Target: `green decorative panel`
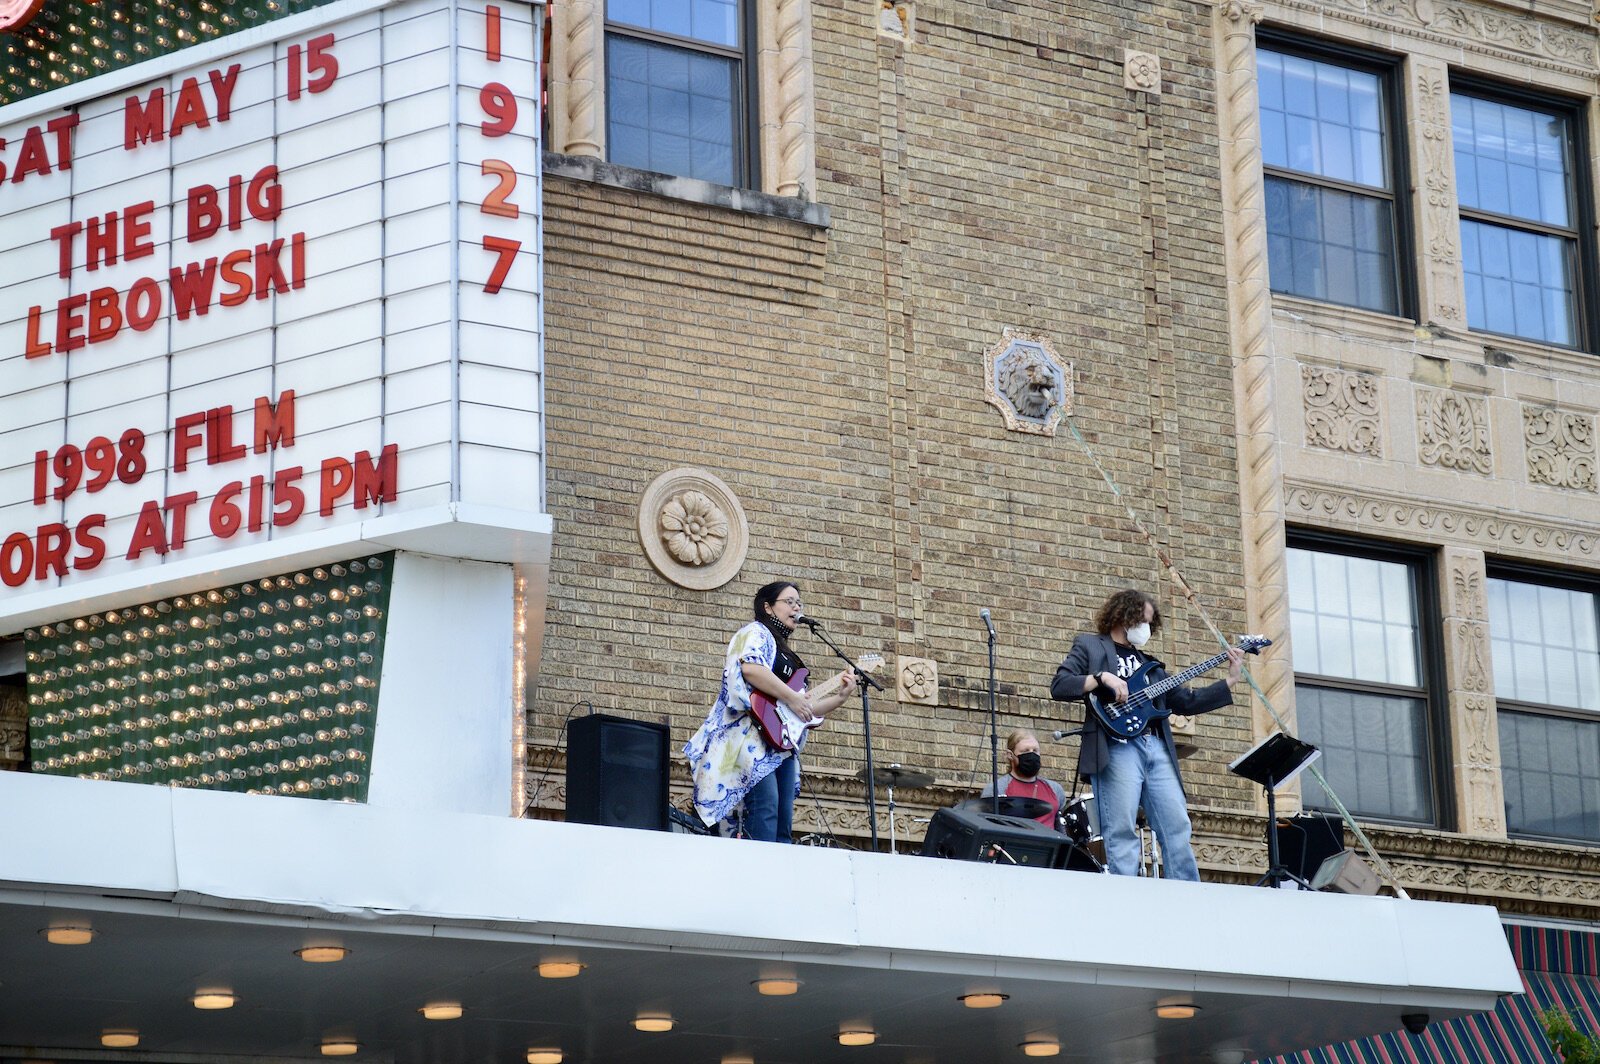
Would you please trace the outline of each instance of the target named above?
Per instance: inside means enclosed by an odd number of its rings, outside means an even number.
[[[32,771],[79,777],[358,801],[366,799],[393,563],[392,553],[292,573],[29,629],[26,637]]]
[[[147,0],[104,2],[89,0],[44,0],[44,5],[30,23],[11,33],[0,32],[0,104],[21,100],[304,11],[321,7],[332,0],[257,0],[240,4],[185,0]]]

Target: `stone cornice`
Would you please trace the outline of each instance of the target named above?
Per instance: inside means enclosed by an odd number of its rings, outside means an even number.
[[[1595,31],[1589,26],[1590,9],[1585,5],[1567,2],[1540,5],[1547,18],[1531,18],[1520,10],[1464,0],[1323,0],[1276,0],[1264,6],[1267,19],[1299,24],[1307,15],[1319,21],[1329,16],[1347,22],[1525,65],[1532,65],[1569,75],[1593,76],[1597,68]]]
[[[1289,479],[1285,481],[1286,518],[1292,523],[1309,523],[1434,544],[1441,541],[1493,550],[1496,554],[1555,561],[1570,565],[1577,559],[1595,560],[1600,553],[1600,535],[1588,526],[1567,522],[1510,516],[1498,511],[1444,503],[1420,502],[1414,497],[1367,489],[1355,493]]]

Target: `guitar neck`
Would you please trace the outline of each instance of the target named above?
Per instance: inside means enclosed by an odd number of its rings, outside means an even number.
[[[1186,669],[1179,673],[1171,675],[1160,681],[1145,688],[1142,693],[1150,698],[1155,698],[1209,671],[1228,658],[1228,653],[1224,652]]]

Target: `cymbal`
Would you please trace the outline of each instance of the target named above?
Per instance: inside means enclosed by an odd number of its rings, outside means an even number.
[[[1186,759],[1198,754],[1200,748],[1197,745],[1185,743],[1175,743],[1175,749],[1176,755],[1179,760]]]
[[[930,773],[905,767],[896,762],[886,766],[875,766],[872,781],[875,785],[893,788],[920,788],[930,786],[934,781],[934,776]],[[867,781],[867,770],[864,768],[857,773],[857,778]]]
[[[1051,812],[1051,804],[1043,799],[1023,796],[1002,796],[999,800],[998,815],[1027,819],[1033,819]],[[958,807],[978,812],[992,812],[996,809],[994,797],[970,798],[961,802]]]

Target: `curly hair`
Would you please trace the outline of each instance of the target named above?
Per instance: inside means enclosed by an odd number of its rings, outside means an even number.
[[[1098,611],[1094,620],[1095,627],[1100,635],[1109,635],[1114,629],[1134,626],[1142,622],[1146,604],[1152,609],[1151,628],[1152,634],[1159,631],[1162,625],[1162,619],[1158,604],[1153,597],[1135,589],[1126,589],[1113,594]]]

